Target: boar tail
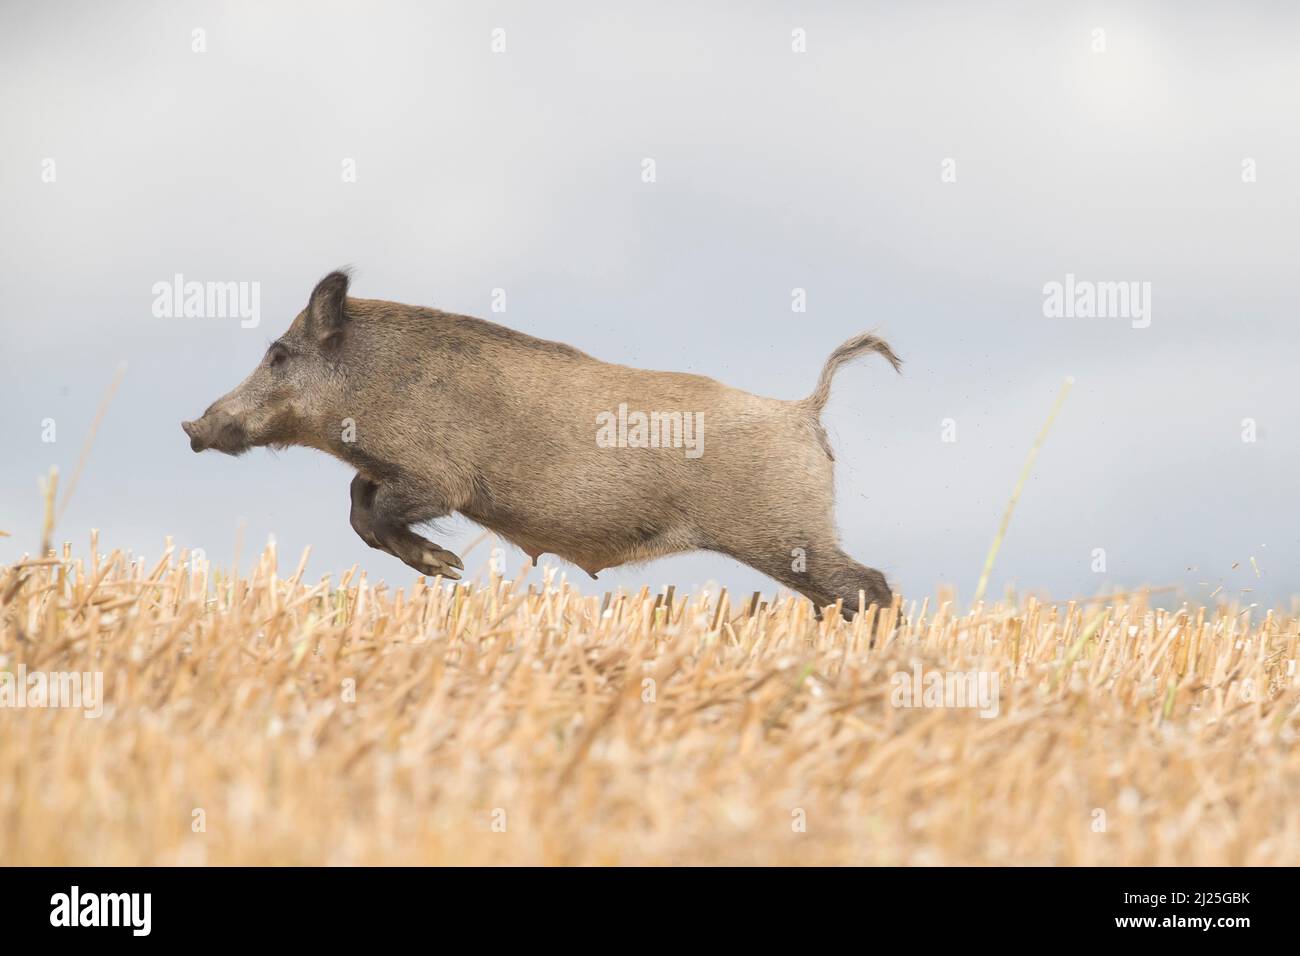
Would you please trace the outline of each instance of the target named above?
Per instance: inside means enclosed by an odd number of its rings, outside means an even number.
[[[901,372],[901,361],[885,341],[872,333],[863,333],[845,342],[833,351],[825,364],[813,393],[802,402],[818,416],[828,400],[833,376],[841,365],[867,352],[874,352],[880,354],[892,364],[896,371]]]

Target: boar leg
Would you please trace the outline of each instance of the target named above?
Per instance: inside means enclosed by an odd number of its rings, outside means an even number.
[[[819,568],[812,569],[818,587],[830,593],[833,599],[839,599],[843,601],[842,612],[844,617],[852,619],[857,611],[860,591],[864,593],[864,608],[874,604],[883,610],[892,606],[893,595],[884,576],[879,570],[862,565],[839,549],[835,548],[825,552]]]
[[[447,511],[430,508],[426,500],[416,505],[414,499],[405,495],[393,485],[376,483],[359,474],[353,480],[350,487],[351,505],[350,521],[354,530],[369,546],[387,552],[423,574],[459,579],[463,564],[456,554],[439,547],[425,538],[409,530],[410,524],[439,517]]]
[[[857,611],[860,591],[865,592],[865,606],[875,604],[883,609],[892,606],[892,593],[883,574],[878,570],[861,565],[837,547],[809,546],[789,555],[782,551],[774,555],[767,551],[760,555],[732,553],[734,557],[809,598],[820,611],[842,600],[841,614],[851,620]]]

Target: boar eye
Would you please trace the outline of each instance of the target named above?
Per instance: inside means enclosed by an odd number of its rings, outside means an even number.
[[[277,347],[272,349],[270,354],[268,363],[270,368],[276,368],[281,366],[287,361],[288,355],[287,351],[282,348]]]

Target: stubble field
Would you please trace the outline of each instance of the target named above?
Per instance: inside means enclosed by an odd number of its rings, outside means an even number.
[[[334,581],[307,582],[267,549],[249,572],[231,578],[173,548],[152,567],[93,547],[86,556],[63,552],[0,570],[0,864],[1300,864],[1300,695],[1296,687],[1297,618],[1233,605],[1156,610],[1141,593],[1059,605],[1012,598],[961,612],[941,597],[820,621],[806,600],[769,595],[581,593],[548,570],[545,583],[520,587],[487,573],[471,585],[419,580],[403,590],[371,585],[356,568]],[[103,675],[100,708],[47,705],[33,683],[67,681]]]

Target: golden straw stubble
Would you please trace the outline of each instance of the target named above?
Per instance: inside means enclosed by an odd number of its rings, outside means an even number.
[[[237,577],[170,549],[160,561],[130,561],[120,550],[90,560],[68,551],[0,569],[0,688],[10,689],[0,719],[0,860],[8,864],[1300,864],[1300,771],[1295,616],[1231,606],[1159,610],[1142,591],[1061,606],[1023,597],[961,613],[950,596],[885,608],[848,623],[835,613],[819,618],[802,598],[650,591],[583,594],[553,567],[532,571],[517,582],[484,573],[473,583],[426,581],[397,591],[354,568],[342,580],[304,581],[305,555],[282,580],[270,550]],[[102,715],[72,707],[12,706],[18,674],[102,674]],[[944,697],[969,674],[997,689],[996,707],[979,708]]]

